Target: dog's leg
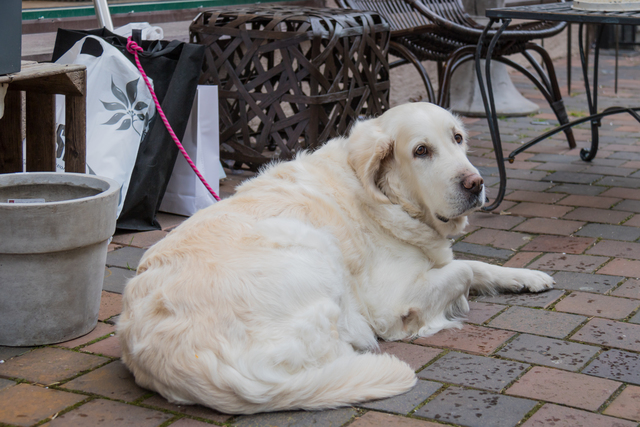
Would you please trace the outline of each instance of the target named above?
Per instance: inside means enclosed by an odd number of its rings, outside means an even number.
[[[477,261],[463,261],[473,269],[473,277],[471,285],[471,289],[486,294],[494,294],[501,291],[519,292],[525,289],[531,292],[540,292],[552,288],[555,282],[553,278],[545,273],[538,271],[520,268],[512,268],[493,265]]]
[[[455,260],[441,268],[433,268],[426,271],[419,277],[418,281],[405,296],[405,301],[410,301],[407,312],[403,312],[401,330],[396,330],[397,335],[392,339],[399,339],[414,335],[423,336],[430,336],[443,329],[463,327],[461,322],[469,311],[469,306],[466,298],[473,278],[473,270],[466,262]]]

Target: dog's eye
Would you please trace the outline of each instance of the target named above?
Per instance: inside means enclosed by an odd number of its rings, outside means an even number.
[[[463,138],[461,134],[455,134],[454,138],[457,143],[460,144],[463,142]]]
[[[425,157],[429,155],[429,151],[427,147],[424,145],[420,145],[416,147],[414,151],[414,155],[417,157]]]

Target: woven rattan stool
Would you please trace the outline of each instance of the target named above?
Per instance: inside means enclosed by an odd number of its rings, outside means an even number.
[[[287,160],[303,149],[313,149],[333,137],[346,133],[351,123],[360,116],[378,115],[388,107],[390,89],[387,57],[389,38],[388,24],[374,12],[285,6],[258,6],[254,5],[202,12],[196,17],[190,27],[191,41],[208,46],[201,83],[219,85],[219,100],[221,159],[234,161],[233,167],[255,170],[275,158]]]

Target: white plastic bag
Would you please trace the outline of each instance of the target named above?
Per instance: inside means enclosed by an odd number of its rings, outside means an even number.
[[[185,149],[200,172],[211,187],[217,194],[219,190],[219,179],[226,177],[220,163],[219,152],[218,95],[217,86],[203,85],[197,88],[196,95],[182,143]],[[182,215],[191,216],[197,211],[212,205],[215,201],[206,188],[196,175],[180,152],[177,159],[160,207],[160,211]]]
[[[155,106],[150,93],[138,69],[117,49],[99,37],[89,36],[80,40],[55,63],[62,64],[81,64],[87,66],[86,117],[86,155],[87,173],[103,176],[114,179],[122,185],[118,207],[118,216],[124,202],[140,144],[148,130],[150,121],[155,113]],[[57,171],[64,171],[64,130],[65,116],[64,97],[58,95],[56,101],[57,144],[56,161]],[[83,52],[94,51],[98,42],[103,52],[98,56]],[[94,49],[83,49],[84,43],[90,43]]]
[[[147,22],[139,22],[137,23],[129,23],[121,27],[114,29],[112,32],[123,37],[127,37],[131,36],[134,29],[138,29],[141,30],[141,40],[162,40],[164,36],[163,28],[156,26],[152,26]]]

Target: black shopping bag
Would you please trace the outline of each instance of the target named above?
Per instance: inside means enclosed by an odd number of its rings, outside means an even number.
[[[205,51],[205,46],[175,41],[136,41],[145,51],[139,53],[140,62],[146,73],[153,81],[155,91],[162,108],[178,138],[183,139],[202,68]],[[179,151],[157,113],[141,143],[123,207],[117,222],[117,229],[138,231],[160,229],[156,216],[172,172]],[[58,29],[52,60],[55,61],[83,37],[90,35],[99,36],[118,49],[135,64],[134,56],[126,50],[126,38],[116,35],[105,29],[81,31]]]

